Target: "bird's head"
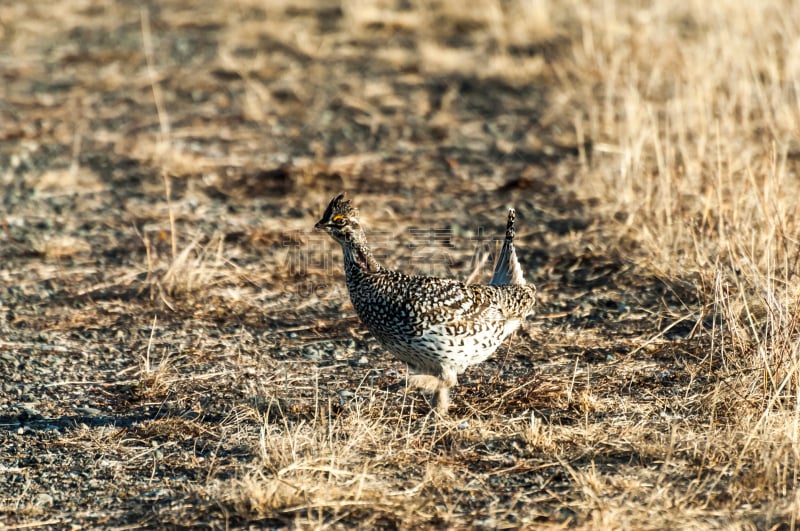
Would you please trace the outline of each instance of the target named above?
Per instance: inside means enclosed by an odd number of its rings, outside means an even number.
[[[331,200],[322,217],[314,226],[315,229],[325,231],[340,243],[356,242],[363,239],[363,232],[358,217],[358,211],[350,206],[350,200],[344,200],[344,194],[340,194]]]

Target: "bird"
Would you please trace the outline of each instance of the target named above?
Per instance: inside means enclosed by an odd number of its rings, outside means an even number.
[[[325,232],[341,245],[343,253],[345,279],[351,301],[361,322],[384,349],[410,367],[408,383],[434,393],[433,406],[438,413],[446,417],[450,404],[450,389],[457,385],[458,375],[489,358],[509,335],[519,328],[526,317],[533,314],[536,301],[536,287],[525,281],[513,242],[515,234],[515,209],[509,209],[504,243],[498,256],[491,280],[487,285],[467,284],[455,279],[408,274],[385,267],[376,260],[369,246],[356,209],[340,194],[332,199],[314,228]]]

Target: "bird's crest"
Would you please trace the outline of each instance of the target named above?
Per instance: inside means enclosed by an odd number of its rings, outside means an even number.
[[[350,200],[344,200],[344,193],[338,195],[331,200],[322,217],[321,222],[336,222],[346,218],[357,217],[357,209],[352,208]]]

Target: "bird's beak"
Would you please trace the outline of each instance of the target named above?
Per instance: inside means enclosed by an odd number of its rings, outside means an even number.
[[[323,222],[324,221],[318,221],[314,226],[314,230],[320,231],[318,230],[323,230],[325,225]]]

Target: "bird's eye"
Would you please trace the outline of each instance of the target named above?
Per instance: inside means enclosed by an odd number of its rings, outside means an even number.
[[[344,216],[340,215],[335,215],[332,219],[333,222],[338,225],[343,225],[345,224],[345,220]]]

